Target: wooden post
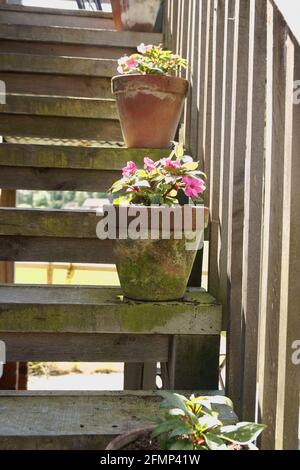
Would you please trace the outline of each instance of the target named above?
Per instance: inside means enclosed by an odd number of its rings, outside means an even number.
[[[278,392],[276,418],[275,449],[280,450],[298,450],[299,403],[300,381],[300,318],[299,314],[300,296],[299,284],[300,274],[300,188],[299,184],[300,172],[299,154],[300,150],[300,103],[293,103],[294,81],[300,80],[300,46],[294,43],[289,34],[286,43],[286,112],[284,182],[283,214],[282,221],[283,226],[282,249],[281,284],[279,334],[279,342],[278,347],[279,355],[277,388]]]
[[[243,370],[243,421],[254,421],[256,412],[256,400],[258,341],[259,304],[261,247],[263,183],[264,160],[263,160],[265,141],[265,115],[264,111],[266,104],[266,52],[267,40],[266,36],[267,12],[267,4],[258,0],[251,0],[250,25],[250,50],[248,104],[248,117],[247,146],[245,168],[245,211],[244,234],[243,271],[242,300],[242,307],[243,321],[245,326],[244,345],[245,352]]]
[[[267,79],[267,122],[266,137],[264,204],[262,247],[262,257],[260,295],[259,353],[258,364],[258,401],[259,421],[267,425],[261,439],[261,449],[273,450],[275,445],[276,410],[277,398],[278,361],[279,353],[278,347],[279,331],[282,249],[282,231],[287,228],[283,224],[283,184],[285,145],[286,108],[286,64],[285,49],[286,35],[285,22],[274,9],[272,3],[268,2]],[[284,352],[280,351],[280,355]]]
[[[231,144],[229,178],[228,235],[228,281],[229,285],[228,308],[227,351],[226,386],[228,396],[233,400],[237,414],[241,416],[242,408],[242,391],[244,326],[242,322],[242,275],[244,212],[244,192],[247,121],[249,56],[249,32],[250,4],[248,0],[239,0],[237,4],[237,9],[235,18],[237,30],[235,36],[233,70],[233,86]]]

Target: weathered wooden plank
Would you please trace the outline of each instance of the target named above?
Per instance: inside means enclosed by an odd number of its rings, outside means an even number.
[[[1,414],[0,437],[0,449],[5,450],[38,449],[83,450],[92,449],[96,450],[103,449],[112,438],[127,431],[139,428],[149,424],[148,417],[152,418],[158,416],[165,411],[159,409],[160,397],[158,392],[87,392],[83,393],[69,392],[60,393],[54,392],[21,392],[17,395],[7,392],[1,395],[1,406],[6,412]],[[236,415],[226,406],[216,406],[216,410],[220,413],[220,419],[227,424],[232,424],[236,422]],[[205,395],[214,395],[220,392],[205,392]],[[197,395],[203,395],[203,392],[196,391]]]
[[[200,109],[200,85],[202,80],[201,73],[201,55],[202,39],[203,17],[202,15],[203,11],[202,7],[203,3],[196,0],[192,3],[191,19],[192,25],[190,38],[191,42],[190,51],[189,49],[190,55],[189,60],[191,64],[190,81],[190,88],[189,119],[190,123],[189,140],[188,146],[194,158],[199,160],[198,149],[198,121]],[[207,6],[207,2],[204,2]]]
[[[247,421],[255,421],[256,403],[258,341],[259,303],[261,247],[263,186],[264,163],[263,158],[265,143],[265,115],[263,111],[266,101],[266,41],[267,7],[265,2],[251,0],[250,51],[250,63],[249,84],[247,148],[245,166],[245,211],[244,234],[242,305],[245,328],[245,344],[243,388],[243,419]]]
[[[127,31],[120,31],[80,28],[70,28],[61,27],[21,25],[0,24],[0,39],[9,40],[33,41],[59,43],[101,46],[108,47],[136,47],[142,42],[149,44],[159,44],[163,42],[163,38],[162,34],[156,33],[147,33]]]
[[[275,445],[276,410],[277,398],[278,359],[279,355],[278,347],[279,333],[280,297],[282,250],[282,234],[284,226],[283,213],[283,177],[284,171],[286,108],[286,66],[285,50],[286,34],[285,23],[279,15],[274,13],[272,4],[268,1],[268,32],[267,55],[268,64],[267,73],[267,115],[265,168],[264,209],[262,249],[260,315],[258,377],[259,388],[258,401],[259,419],[267,425],[261,440],[262,449],[274,449]],[[280,355],[284,352],[280,351]]]
[[[40,116],[48,116],[66,117],[115,120],[118,120],[118,115],[115,100],[111,99],[70,97],[58,96],[45,96],[17,94],[6,94],[6,103],[1,105],[0,110],[0,114],[6,114],[9,121],[9,114]]]
[[[87,44],[82,45],[77,44],[45,42],[14,40],[6,40],[2,39],[0,42],[0,51],[14,53],[39,54],[53,55],[57,56],[78,57],[85,57],[96,58],[117,59],[125,54],[129,55],[132,53],[136,52],[136,47],[127,47],[125,45],[118,47],[110,46],[112,47],[99,46],[95,46]]]
[[[229,216],[228,233],[228,281],[230,285],[229,302],[229,324],[227,334],[227,378],[226,383],[227,393],[234,402],[238,413],[242,412],[242,387],[243,365],[243,340],[242,305],[242,277],[244,206],[245,162],[247,126],[248,84],[249,60],[249,49],[250,5],[249,1],[241,0],[239,7],[238,32],[234,62],[233,83],[233,102],[234,110],[232,114],[233,122],[231,134],[232,138],[231,145],[229,186],[229,207],[228,212]]]
[[[79,191],[89,191],[106,192],[113,182],[120,178],[120,171],[112,171],[94,170],[90,171],[84,170],[75,170],[59,169],[20,167],[7,167],[1,166],[0,181],[3,189],[11,189],[16,188],[20,189],[43,190],[49,191],[53,190],[62,191],[66,190]]]
[[[108,77],[110,78],[117,73],[117,61],[113,59],[80,58],[76,57],[51,56],[31,54],[5,53],[0,53],[0,78],[3,72],[28,72],[40,74],[50,74],[55,75],[59,74],[64,75],[97,77]],[[39,75],[39,81],[44,80],[44,78]]]
[[[219,238],[218,242],[219,252],[218,256],[219,264],[219,278],[220,282],[219,287],[218,297],[222,303],[223,313],[223,321],[224,331],[228,326],[228,296],[229,292],[228,277],[228,230],[229,216],[228,212],[229,208],[229,181],[230,159],[231,139],[233,100],[233,74],[234,56],[236,52],[235,46],[238,33],[238,23],[233,20],[237,14],[237,2],[231,1],[225,4],[225,24],[223,81],[223,106],[222,110],[223,114],[222,124],[220,168],[219,217]]]
[[[0,77],[6,84],[6,88],[8,93],[45,95],[68,96],[71,90],[72,96],[77,97],[97,98],[100,96],[104,99],[112,99],[113,97],[111,90],[111,79],[104,77],[95,77],[75,75],[59,75],[59,70],[57,75],[43,73],[43,80],[38,73],[22,72],[15,73],[13,72],[1,72]]]
[[[200,159],[203,161],[203,169],[207,176],[208,187],[204,197],[206,206],[209,206],[210,194],[210,188],[209,184],[210,180],[210,161],[212,137],[212,108],[213,90],[212,86],[213,70],[213,47],[215,35],[215,24],[214,17],[215,13],[214,6],[214,0],[209,0],[207,11],[207,30],[206,39],[205,70],[204,80],[205,80],[204,90],[203,117],[204,117],[203,122],[200,122],[200,133],[202,129],[202,135],[201,139],[203,152]]]
[[[81,118],[74,117],[70,118],[51,116],[38,116],[11,114],[0,114],[0,134],[7,136],[15,136],[16,134],[20,137],[25,136],[49,138],[66,139],[104,140],[113,141],[122,141],[123,138],[119,122],[117,120]]]
[[[0,289],[0,328],[2,332],[84,333],[171,334],[183,334],[216,335],[220,333],[221,319],[221,309],[215,300],[207,293],[196,290],[188,290],[184,300],[158,303],[152,302],[137,302],[123,298],[120,288],[53,286],[8,286],[2,285]]]
[[[0,236],[0,259],[7,261],[31,261],[87,263],[94,263],[113,264],[115,261],[111,240],[101,241],[97,239],[83,239],[47,237],[24,237]]]
[[[9,235],[14,236],[69,238],[97,238],[96,229],[98,223],[101,219],[101,216],[97,215],[96,211],[76,210],[50,210],[7,208],[0,208],[0,234],[5,236]]]
[[[75,361],[98,362],[116,362],[125,361],[131,363],[136,362],[138,357],[139,362],[148,361],[160,361],[167,362],[168,358],[168,346],[169,340],[167,335],[135,335],[97,334],[47,333],[5,333],[1,332],[0,335],[2,341],[6,343],[7,357],[7,361],[62,361],[71,362]],[[148,387],[148,391],[156,387]]]
[[[11,24],[49,26],[81,27],[83,28],[114,29],[114,24],[112,18],[112,14],[109,12],[92,11],[84,10],[79,11],[75,10],[51,9],[53,8],[26,7],[19,5],[1,5],[0,23]]]
[[[109,147],[82,147],[41,145],[11,144],[4,144],[0,146],[0,166],[32,167],[39,168],[49,168],[66,169],[120,171],[126,164],[129,160],[133,160],[142,168],[145,154],[155,161],[169,155],[170,149],[132,149],[111,146]],[[0,188],[2,182],[0,179]]]
[[[300,189],[299,185],[300,171],[299,153],[300,149],[300,138],[299,134],[300,122],[300,103],[293,102],[294,92],[294,82],[300,78],[300,48],[293,40],[289,34],[286,43],[286,94],[285,99],[286,107],[285,152],[284,172],[283,221],[284,227],[282,241],[281,292],[280,305],[279,336],[278,350],[279,354],[277,387],[278,387],[276,422],[275,448],[279,450],[299,450],[298,441],[300,378],[299,352],[300,348],[300,320],[299,313],[300,293],[299,289],[300,267],[300,245],[299,241],[300,225]]]
[[[199,31],[199,37],[198,52],[200,56],[198,60],[198,72],[200,78],[198,88],[198,112],[197,135],[197,147],[195,150],[202,169],[204,169],[204,148],[206,131],[205,130],[206,119],[208,83],[209,71],[209,48],[211,21],[211,2],[201,2],[201,31]]]
[[[212,88],[212,103],[211,126],[212,132],[211,136],[210,175],[209,181],[210,199],[210,214],[211,218],[209,252],[209,268],[208,285],[209,289],[214,295],[218,295],[220,282],[219,275],[219,253],[220,249],[219,226],[220,183],[220,178],[222,143],[222,127],[224,123],[224,103],[223,96],[225,92],[224,73],[224,54],[225,34],[227,31],[225,28],[225,22],[227,3],[222,2],[215,0],[214,7],[214,30],[213,53]]]

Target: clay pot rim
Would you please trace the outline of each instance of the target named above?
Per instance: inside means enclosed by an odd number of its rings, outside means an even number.
[[[180,77],[170,75],[142,74],[130,74],[128,75],[117,75],[112,78],[112,90],[114,94],[123,93],[129,91],[135,91],[139,88],[142,92],[145,89],[151,89],[155,88],[156,91],[173,94],[177,94],[186,96],[188,92],[189,84],[188,80]]]
[[[149,426],[131,431],[126,432],[116,437],[106,446],[105,450],[121,450],[127,445],[135,441],[140,437],[150,434],[155,429],[155,425],[154,425]]]
[[[128,216],[128,210],[131,208],[138,209],[136,210],[146,209],[148,218],[148,226],[153,229],[157,229],[161,230],[161,221],[159,218],[158,226],[151,220],[151,216],[150,209],[157,209],[159,212],[165,208],[172,209],[179,209],[183,210],[184,206],[176,205],[170,207],[166,205],[164,206],[151,206],[137,205],[133,204],[120,206],[116,204],[105,204],[103,207],[103,212],[105,212],[107,207],[113,206],[118,214],[120,207],[127,209],[127,226],[136,216]],[[200,229],[202,229],[207,228],[209,221],[209,208],[204,205],[190,206],[192,209],[192,231],[200,230],[197,226],[196,212],[201,210],[202,212],[204,209],[204,227]],[[172,216],[170,223],[170,230],[174,232],[174,219]],[[120,221],[117,216],[116,224],[116,228],[125,228],[125,226],[120,225]],[[180,228],[176,226],[176,230],[180,230]],[[182,226],[182,230],[184,230],[184,226]],[[184,219],[182,221],[184,224]]]

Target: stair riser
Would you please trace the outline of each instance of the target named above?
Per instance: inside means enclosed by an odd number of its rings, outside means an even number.
[[[74,28],[56,28],[40,26],[12,25],[0,25],[0,38],[4,40],[14,40],[35,42],[58,43],[82,45],[90,45],[106,47],[123,47],[124,45],[131,48],[136,48],[142,42],[154,44],[160,44],[163,40],[162,34],[148,33],[140,33],[127,31],[120,33],[121,32],[90,29]]]
[[[69,333],[65,334],[23,333],[1,333],[1,340],[5,342],[7,353],[6,361],[16,362],[21,361],[56,362],[122,362],[135,363],[137,356],[141,362],[168,362],[169,340],[168,335],[129,335],[107,334],[75,334]]]
[[[37,116],[48,116],[79,118],[84,118],[110,120],[118,120],[118,115],[115,101],[111,100],[93,99],[94,100],[86,99],[88,100],[69,97],[57,97],[26,95],[6,95],[6,104],[0,106],[0,113],[8,115],[11,114]]]
[[[55,74],[65,75],[95,77],[105,77],[110,78],[116,74],[117,68],[117,60],[99,59],[95,59],[93,60],[84,58],[64,57],[57,57],[41,55],[25,54],[6,54],[4,53],[0,55],[0,68],[1,72],[21,72],[41,74],[47,73],[57,75]]]
[[[26,42],[15,40],[8,40],[0,39],[0,52],[8,52],[40,54],[56,56],[79,57],[111,59],[117,59],[126,54],[129,55],[137,51],[135,48],[129,48],[124,45],[124,47],[106,47],[98,46],[63,44],[58,44],[47,42],[43,43],[26,41]]]
[[[109,30],[114,29],[114,23],[112,19],[108,18],[97,18],[82,16],[82,17],[74,15],[59,15],[43,13],[43,14],[28,12],[28,13],[13,11],[5,11],[1,10],[0,15],[0,23],[3,24],[29,25],[46,26],[80,27],[84,28],[107,29]]]
[[[17,135],[21,137],[36,137],[64,139],[77,139],[96,140],[119,141],[123,140],[122,134],[119,122],[115,120],[88,119],[55,117],[46,117],[11,114],[0,114],[0,135],[7,136],[12,136]]]
[[[113,253],[112,242],[109,240],[100,242],[98,239],[67,239],[51,237],[51,238],[24,237],[0,236],[0,261],[22,261],[26,262],[36,261],[86,263],[91,263],[114,264],[115,260]]]
[[[17,93],[40,94],[60,96],[67,96],[71,92],[73,97],[102,98],[112,99],[113,97],[111,90],[111,83],[109,78],[99,78],[76,76],[54,75],[45,74],[41,77],[40,75],[31,73],[12,73],[0,72],[0,79],[5,81],[8,93]]]
[[[19,167],[5,167],[1,166],[0,173],[0,187],[3,189],[13,189],[17,187],[18,189],[55,191],[81,191],[106,192],[113,182],[120,178],[120,171],[86,170],[62,169]]]

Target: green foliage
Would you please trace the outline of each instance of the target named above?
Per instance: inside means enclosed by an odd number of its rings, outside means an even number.
[[[168,158],[164,158],[156,162],[146,157],[144,160],[144,169],[138,169],[134,162],[128,162],[126,167],[123,170],[123,178],[115,182],[109,190],[110,193],[116,196],[114,204],[131,204],[147,206],[158,205],[165,205],[172,206],[178,204],[179,193],[183,193],[192,199],[194,203],[202,202],[201,195],[205,191],[206,187],[204,180],[205,174],[198,170],[199,163],[194,161],[190,156],[184,155],[183,147],[179,144],[174,143],[174,148]]]
[[[219,404],[223,404],[232,407],[232,403],[228,398],[219,396],[205,397],[195,397],[193,394],[190,398],[177,394],[172,394],[168,392],[161,392],[164,398],[161,407],[167,409],[164,419],[160,419],[157,426],[152,434],[152,438],[158,439],[161,449],[166,450],[227,450],[229,445],[236,444],[246,446],[256,440],[265,427],[264,425],[245,422],[230,426],[223,426],[223,424],[219,419],[218,413],[214,411],[212,405]]]
[[[125,56],[119,59],[118,64],[118,72],[121,74],[140,74],[145,75],[149,74],[160,75],[167,75],[175,72],[182,68],[187,68],[187,61],[178,55],[174,54],[170,51],[163,49],[162,45],[156,46],[141,44],[138,48],[139,53],[135,53],[129,57]]]

